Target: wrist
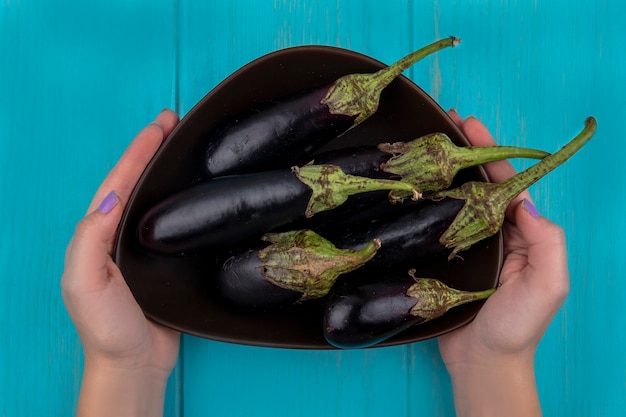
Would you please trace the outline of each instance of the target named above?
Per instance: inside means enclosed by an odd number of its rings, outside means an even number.
[[[86,359],[81,386],[81,392],[77,416],[87,415],[92,416],[124,416],[128,415],[161,416],[163,412],[166,386],[169,374],[162,370],[144,367],[132,367],[120,366],[107,360]]]
[[[479,361],[453,364],[448,368],[452,381],[454,393],[455,406],[458,417],[481,416],[500,416],[505,415],[510,417],[519,416],[530,417],[541,416],[541,409],[537,391],[534,367],[534,355],[529,353],[504,356],[493,358],[489,361]]]

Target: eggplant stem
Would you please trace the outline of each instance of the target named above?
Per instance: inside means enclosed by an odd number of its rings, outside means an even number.
[[[543,159],[552,154],[542,150],[512,146],[486,146],[482,147],[472,147],[460,148],[460,154],[464,154],[468,155],[459,158],[459,162],[457,166],[458,170],[479,165],[486,163],[513,158]]]
[[[416,282],[407,289],[406,294],[418,301],[410,310],[410,314],[417,316],[427,321],[440,317],[452,308],[468,303],[485,299],[491,296],[497,289],[491,288],[485,290],[473,291],[465,291],[452,288],[437,279],[431,278],[419,278],[415,277],[415,270],[411,269],[408,273]]]
[[[585,122],[585,127],[577,136],[557,152],[546,157],[531,167],[499,183],[493,183],[473,181],[468,182],[457,188],[435,193],[431,198],[435,200],[447,197],[466,201],[463,206],[449,227],[440,238],[440,243],[448,248],[453,248],[448,259],[455,257],[458,252],[467,249],[475,243],[495,234],[501,228],[504,221],[506,209],[512,200],[522,192],[547,174],[565,162],[593,137],[596,127],[596,119],[590,116]]]
[[[402,181],[410,183],[417,189],[423,192],[433,192],[447,189],[452,183],[458,172],[462,169],[490,162],[516,157],[542,159],[551,154],[545,151],[527,148],[507,146],[463,147],[455,145],[445,133],[432,133],[407,142],[384,143],[378,144],[378,149],[392,155],[386,162],[381,164],[381,169],[388,173],[399,176]],[[391,194],[400,195],[395,192]]]
[[[374,73],[369,75],[371,79],[372,88],[381,90],[401,74],[417,62],[426,57],[447,47],[455,47],[461,43],[461,39],[453,36],[436,41],[420,49],[409,54],[392,64]]]
[[[502,190],[503,198],[511,200],[549,173],[569,159],[593,137],[597,124],[595,118],[589,116],[585,122],[585,127],[576,137],[558,151],[546,157],[539,162],[523,171],[499,183]]]
[[[262,262],[261,273],[268,281],[279,287],[303,293],[300,301],[322,297],[326,295],[339,276],[362,266],[372,258],[380,247],[381,243],[379,239],[370,240],[363,248],[357,250],[337,248],[334,244],[311,230],[305,229],[279,233],[271,233],[264,235],[262,239],[271,243],[259,252],[259,258]]]
[[[349,196],[362,193],[382,190],[395,191],[400,191],[411,196],[415,201],[422,196],[415,189],[412,184],[400,181],[383,179],[377,179],[346,174],[338,166],[329,164],[322,164],[318,165],[306,165],[302,167],[293,167],[292,170],[299,180],[311,188],[312,192],[304,215],[308,218],[320,212],[330,210],[339,206],[345,202]]]
[[[390,65],[373,73],[363,73],[349,74],[341,77],[331,84],[325,97],[321,100],[321,104],[327,104],[330,113],[356,117],[351,128],[361,123],[377,111],[382,90],[403,72],[421,59],[442,49],[458,45],[461,40],[452,36],[432,43],[418,50],[413,52]]]

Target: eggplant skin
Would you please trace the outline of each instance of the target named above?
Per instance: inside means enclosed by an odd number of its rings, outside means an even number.
[[[370,347],[387,339],[424,320],[409,313],[411,309],[418,301],[406,295],[406,291],[412,284],[411,280],[388,277],[376,280],[360,285],[354,285],[349,281],[362,279],[363,272],[358,270],[345,276],[341,282],[337,283],[325,305],[323,315],[323,329],[325,340],[335,347],[344,349],[348,348],[353,349]]]
[[[263,269],[262,262],[259,258],[259,248],[251,248],[234,254],[225,261],[214,279],[217,295],[230,306],[242,309],[261,309],[274,310],[280,306],[293,305],[302,297],[302,293],[276,286],[265,278],[262,273]]]
[[[464,201],[449,198],[439,201],[422,200],[415,202],[406,202],[401,204],[372,206],[371,210],[366,209],[352,218],[335,224],[329,223],[317,230],[320,234],[342,248],[357,249],[365,242],[377,237],[381,242],[381,247],[374,258],[368,262],[368,268],[377,268],[381,270],[385,270],[392,266],[396,268],[413,265],[418,260],[447,256],[447,249],[439,241],[440,236],[445,232],[463,206]]]
[[[215,135],[207,140],[207,146],[204,152],[206,173],[209,178],[227,175],[255,172],[279,168],[286,168],[306,162],[315,151],[353,126],[355,117],[330,113],[328,105],[320,103],[331,86],[322,87],[301,93],[266,104],[241,115],[222,127]]]
[[[339,166],[345,174],[352,175],[361,176],[378,179],[401,179],[397,176],[386,172],[382,170],[381,165],[389,161],[390,157],[389,153],[383,152],[374,146],[361,146],[353,148],[342,148],[328,151],[315,155],[313,159],[313,164],[329,164]]]
[[[289,170],[275,170],[253,174],[222,177],[193,186],[160,202],[148,210],[140,220],[137,231],[139,244],[150,251],[173,254],[193,251],[205,248],[222,248],[233,245],[253,236],[262,234],[287,222],[303,217],[311,194],[310,188],[304,184]]]

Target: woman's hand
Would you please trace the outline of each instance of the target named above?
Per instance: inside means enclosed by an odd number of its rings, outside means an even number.
[[[474,320],[465,327],[440,337],[439,344],[441,355],[452,378],[458,415],[536,416],[541,414],[534,375],[534,356],[538,343],[568,294],[569,282],[565,237],[562,229],[538,213],[526,191],[510,204],[503,227],[505,259],[500,277],[500,287],[485,303]],[[495,141],[483,124],[473,117],[464,120],[454,111],[449,111],[450,115],[474,146],[494,145]],[[499,182],[516,174],[513,167],[507,160],[486,164],[485,168],[492,181]]]
[[[141,174],[163,141],[178,123],[178,117],[173,111],[163,110],[153,123],[141,130],[99,188],[85,216],[78,224],[66,251],[65,268],[61,283],[65,305],[79,333],[84,350],[85,366],[79,404],[79,414],[85,412],[91,415],[121,415],[137,407],[145,411],[162,407],[166,382],[177,361],[180,335],[175,331],[148,320],[135,300],[120,271],[111,258],[117,228],[126,203]]]

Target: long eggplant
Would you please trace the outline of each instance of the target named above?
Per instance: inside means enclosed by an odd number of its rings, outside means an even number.
[[[344,203],[350,195],[380,190],[399,190],[411,192],[414,199],[420,197],[410,184],[398,181],[347,175],[336,165],[309,165],[290,170],[276,170],[244,175],[220,177],[192,187],[170,197],[148,210],[138,223],[138,241],[144,248],[155,252],[177,254],[209,248],[221,248],[233,245],[252,236],[263,234],[277,227],[304,217],[310,217],[319,212],[332,209]]]
[[[323,332],[326,340],[332,345],[339,348],[364,348],[373,346],[412,327],[440,317],[452,308],[472,302],[485,299],[492,295],[496,290],[492,288],[480,291],[463,291],[451,288],[439,280],[431,278],[415,278],[414,271],[404,272],[391,272],[383,276],[362,277],[363,271],[357,270],[344,277],[334,286],[325,303],[323,315]]]
[[[329,241],[310,230],[298,230],[288,232],[265,235],[257,245],[232,251],[215,275],[211,280],[215,283],[216,294],[231,306],[246,309],[275,309],[292,306],[296,303],[325,296],[339,276],[359,268],[371,259],[380,247],[380,242],[374,239],[358,250],[354,250],[338,248]]]
[[[208,178],[226,175],[255,172],[303,164],[310,155],[325,144],[361,123],[377,111],[382,90],[403,72],[419,60],[444,48],[457,45],[461,40],[451,37],[435,42],[412,53],[393,64],[374,73],[346,75],[327,85],[268,103],[265,107],[253,109],[247,114],[237,117],[218,130],[213,137],[207,138],[205,154],[206,173]]]

